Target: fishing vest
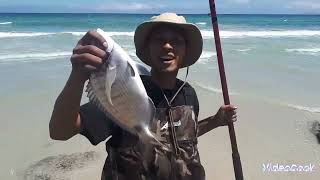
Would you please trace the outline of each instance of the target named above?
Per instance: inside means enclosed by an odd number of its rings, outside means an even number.
[[[196,96],[194,90],[190,87],[184,87],[174,100],[181,101],[185,101],[185,105],[173,107],[169,108],[165,101],[161,101],[157,107],[155,116],[152,122],[150,122],[149,128],[162,143],[169,147],[170,151],[165,151],[159,147],[151,145],[143,145],[137,137],[123,130],[118,131],[120,134],[113,134],[113,136],[106,144],[108,155],[102,174],[102,180],[188,180],[205,180],[205,174],[204,169],[201,164],[197,144],[198,121],[194,111],[195,98]],[[142,156],[142,152],[148,152],[151,161],[144,163]],[[142,151],[141,148],[147,148]],[[143,157],[147,156],[143,153]]]

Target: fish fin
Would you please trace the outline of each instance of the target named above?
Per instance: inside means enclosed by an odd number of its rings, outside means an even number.
[[[152,107],[152,114],[151,118],[153,119],[155,115],[156,111],[156,108],[152,99],[148,96],[149,105]]]
[[[111,66],[109,65],[106,75],[107,80],[106,81],[105,88],[105,92],[107,96],[108,102],[113,106],[112,100],[111,97],[111,92],[112,86],[115,80],[116,76],[116,66]]]
[[[131,70],[129,71],[131,76],[134,77],[136,76],[136,72],[133,65],[128,61],[128,68]]]

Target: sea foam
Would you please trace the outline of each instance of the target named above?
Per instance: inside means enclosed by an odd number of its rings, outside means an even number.
[[[320,55],[320,48],[299,48],[295,49],[287,49],[285,50],[286,52],[295,53],[307,55]]]
[[[207,51],[203,51],[200,57],[201,58],[210,58],[216,56],[216,53],[215,52]]]
[[[210,92],[218,94],[222,94],[222,89],[220,88],[216,88],[211,86],[205,85],[201,83],[197,82],[191,82],[192,84],[193,85],[205,90]],[[231,89],[231,93],[229,89],[229,95],[240,95],[240,93],[232,91]]]
[[[206,25],[208,23],[204,22],[198,22],[195,24],[200,25]]]
[[[12,22],[0,22],[0,25],[5,25],[12,24]]]
[[[20,37],[33,37],[40,36],[57,35],[69,35],[67,34],[74,36],[83,36],[87,33],[85,32],[0,32],[0,38]],[[134,32],[109,32],[107,33],[111,35],[109,36],[129,36],[133,37],[134,36]]]
[[[244,49],[238,49],[235,51],[242,52],[247,52],[253,50],[250,48],[246,48]]]
[[[280,30],[276,31],[220,31],[220,34],[221,38],[245,38],[249,37],[264,38],[269,38],[290,37],[320,37],[320,31],[312,30]],[[75,36],[82,36],[86,34],[86,32],[31,32],[27,33],[23,32],[0,32],[0,38],[13,37],[31,37],[36,36],[57,35],[62,35],[69,34]],[[112,36],[126,36],[133,37],[134,35],[134,31],[122,32],[115,32],[111,31],[107,33],[111,35]],[[204,39],[210,39],[214,37],[213,31],[209,30],[201,30],[201,33]]]
[[[16,54],[0,55],[0,62],[4,62],[19,61],[26,61],[32,59],[40,59],[45,60],[54,58],[59,57],[70,56],[71,54],[71,52],[57,52],[53,53],[32,53]]]
[[[320,107],[310,107],[298,105],[288,104],[287,106],[294,109],[301,110],[313,113],[320,113]]]
[[[22,33],[18,32],[20,33],[16,32],[0,32],[0,38],[4,38],[17,37],[27,37],[42,36],[51,35],[56,33],[50,33],[38,32],[24,33],[20,32]]]
[[[216,53],[215,52],[207,51],[203,51],[198,61],[196,62],[202,64],[206,64],[210,61],[213,61],[215,56],[216,56]]]
[[[310,30],[283,30],[281,31],[221,31],[220,34],[221,38],[244,38],[248,37],[265,38],[285,37],[309,37],[316,36],[320,37],[320,31]],[[205,39],[209,38],[213,38],[214,36],[212,31],[202,30],[204,31],[201,31],[202,34]]]

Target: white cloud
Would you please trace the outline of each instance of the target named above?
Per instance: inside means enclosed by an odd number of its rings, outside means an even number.
[[[134,12],[138,12],[149,11],[151,10],[164,8],[167,6],[161,5],[155,5],[140,3],[131,3],[127,4],[121,3],[117,3],[113,4],[109,4],[108,6],[103,6],[98,8],[97,10],[104,11],[117,11]]]
[[[289,4],[288,4],[287,8],[297,10],[309,11],[320,10],[320,2],[312,2],[308,1],[310,2],[302,1],[295,1],[293,2]]]

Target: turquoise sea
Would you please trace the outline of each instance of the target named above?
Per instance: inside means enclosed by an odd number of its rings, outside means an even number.
[[[320,112],[320,97],[318,93],[320,87],[318,79],[320,73],[318,69],[320,64],[320,16],[294,15],[221,15],[219,18],[222,42],[228,77],[231,91],[246,96],[276,101],[282,104],[286,104],[297,108],[314,112]],[[0,53],[0,82],[7,85],[0,90],[0,94],[8,99],[8,94],[18,95],[12,92],[19,85],[26,82],[22,77],[29,76],[29,80],[42,77],[47,73],[53,72],[52,76],[58,76],[55,72],[69,73],[69,59],[72,49],[79,38],[91,29],[101,28],[110,33],[113,37],[135,60],[139,61],[135,56],[135,50],[133,42],[134,30],[139,23],[149,19],[152,15],[100,14],[0,14],[0,38],[1,42]],[[201,86],[214,90],[219,89],[220,86],[216,72],[216,56],[214,50],[213,36],[210,17],[206,15],[185,15],[189,21],[198,25],[203,35],[204,41],[204,51],[198,63],[191,69],[196,73],[191,73],[190,80],[196,82]],[[8,73],[15,81],[7,81]],[[33,68],[41,67],[47,70],[40,69],[31,70],[29,66]]]
[[[31,161],[48,153],[46,149],[38,150],[50,146],[48,132],[47,126],[55,99],[65,84],[71,69],[70,58],[72,50],[79,39],[89,30],[101,28],[109,33],[129,54],[134,60],[139,61],[135,54],[133,39],[134,31],[137,25],[154,15],[148,14],[29,14],[0,14],[0,128],[0,146],[1,152],[0,161],[7,163],[0,165],[0,179],[11,179],[16,167],[22,168],[28,165]],[[313,114],[320,114],[320,80],[320,16],[314,15],[219,15],[220,31],[229,88],[232,95],[282,106]],[[197,25],[201,30],[204,41],[204,50],[198,62],[190,68],[189,82],[198,88],[215,93],[220,94],[220,84],[210,16],[206,15],[185,15],[188,21]],[[185,69],[178,75],[183,78]],[[28,140],[37,139],[36,143]],[[30,127],[35,130],[30,132]],[[14,156],[14,160],[9,160]]]

